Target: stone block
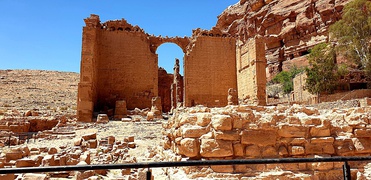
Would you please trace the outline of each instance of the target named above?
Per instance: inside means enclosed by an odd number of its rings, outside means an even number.
[[[366,137],[364,138],[352,138],[353,143],[355,148],[355,152],[358,153],[371,153],[371,138]]]
[[[246,165],[243,165],[243,164],[241,165],[234,165],[234,169],[235,173],[244,173],[253,171],[254,170],[248,167],[250,166]]]
[[[240,139],[240,136],[238,131],[218,131],[214,132],[215,139],[223,140],[236,141]]]
[[[55,162],[54,155],[46,155],[42,160],[42,166],[53,166],[57,165]]]
[[[110,145],[114,145],[115,141],[115,137],[113,136],[108,136],[107,138],[109,146]]]
[[[155,116],[154,112],[149,112],[148,111],[146,120],[149,121],[153,121],[155,117]]]
[[[124,100],[119,100],[121,101],[116,101],[115,106],[115,116],[116,114],[119,115],[127,115],[127,110],[126,101]]]
[[[246,130],[242,132],[241,139],[241,143],[244,144],[253,144],[261,146],[275,145],[277,140],[277,135],[276,131],[272,130]]]
[[[0,174],[0,179],[3,180],[12,180],[16,179],[14,174]]]
[[[34,160],[27,158],[24,158],[16,160],[16,163],[15,164],[17,168],[24,167],[34,167],[36,164]]]
[[[246,157],[251,158],[259,158],[261,157],[261,153],[260,148],[256,145],[249,145],[251,146],[246,146],[245,151],[245,153]]]
[[[97,121],[95,122],[100,123],[108,123],[109,121],[108,115],[106,114],[98,114],[97,119]]]
[[[225,157],[232,156],[233,154],[233,149],[232,142],[228,141],[221,140],[207,139],[201,139],[201,147],[200,153],[202,157]]]
[[[121,175],[124,175],[122,176],[126,175],[130,175],[131,173],[131,169],[124,169],[121,171]]]
[[[207,133],[208,133],[208,129],[206,127],[196,126],[192,126],[190,127],[186,127],[182,128],[182,137],[185,138],[198,138]]]
[[[128,145],[129,148],[136,148],[136,143],[134,142],[129,142]]]
[[[317,126],[322,124],[322,122],[320,118],[317,118],[311,117],[307,119],[306,119],[304,123],[306,125],[316,125]]]
[[[228,130],[232,130],[232,121],[233,119],[228,115],[214,115],[211,120],[212,127],[216,130],[221,130],[225,131]]]
[[[195,125],[198,120],[198,119],[197,115],[193,114],[181,114],[178,118],[179,122],[179,126],[181,126],[187,124]]]
[[[355,129],[354,131],[354,135],[357,137],[371,137],[371,129]]]
[[[31,173],[27,173],[23,175],[22,179],[27,180],[45,180],[49,179],[47,176],[47,174],[41,174]]]
[[[128,136],[127,138],[127,142],[134,142],[134,136]]]
[[[80,109],[77,112],[78,117],[78,121],[81,122],[92,122],[92,118],[93,112],[92,110]]]
[[[315,144],[307,143],[305,146],[306,155],[307,154],[312,154],[321,155],[323,152],[323,147],[322,149],[321,144]]]
[[[336,153],[336,155],[344,156],[349,155],[354,155],[354,152],[355,148],[352,139],[342,139],[339,138],[335,139],[334,146]]]
[[[321,144],[323,151],[324,154],[328,154],[331,155],[335,154],[335,150],[333,144],[331,143],[325,143]]]
[[[233,173],[234,171],[233,165],[213,165],[209,167],[215,172],[220,173]]]
[[[320,126],[314,126],[316,127],[311,127],[310,130],[310,135],[313,137],[327,137],[331,135],[330,129],[328,127]]]
[[[200,144],[198,139],[190,138],[185,138],[180,141],[180,146],[178,148],[178,154],[184,155],[188,157],[194,157],[198,156],[198,155],[200,151]]]
[[[23,157],[30,156],[30,148],[29,150],[28,146],[23,146],[19,149],[22,151],[22,155]]]
[[[287,148],[284,146],[280,146],[278,152],[279,156],[281,157],[285,157],[289,155]]]
[[[97,148],[98,144],[98,141],[95,139],[91,139],[87,141],[87,147],[90,148]]]
[[[93,139],[96,139],[97,135],[96,133],[88,133],[90,134],[86,134],[82,136],[82,138],[85,142],[86,141]]]
[[[58,150],[56,148],[52,147],[50,149],[49,147],[48,154],[52,155],[50,154],[54,154],[58,153]]]
[[[14,160],[21,159],[22,157],[22,152],[20,151],[18,152],[9,152],[5,154],[6,160],[8,162],[12,160]]]
[[[309,130],[305,127],[300,126],[284,125],[278,130],[278,134],[280,137],[291,138],[305,138],[307,135],[307,131]]]
[[[272,146],[266,146],[268,147],[264,147],[261,152],[262,152],[262,157],[265,158],[277,158],[278,156],[278,152],[276,148]]]
[[[196,124],[199,126],[205,127],[205,126],[209,125],[211,121],[212,115],[211,113],[197,113],[197,120]]]
[[[290,154],[296,156],[300,156],[305,154],[305,150],[304,147],[300,146],[292,146],[291,149]]]
[[[237,143],[239,144],[233,144],[234,157],[235,156],[240,157],[244,157],[245,155],[245,146],[241,144]]]

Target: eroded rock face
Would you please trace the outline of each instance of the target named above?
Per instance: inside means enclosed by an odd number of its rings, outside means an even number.
[[[241,1],[229,7],[218,17],[217,28],[221,29],[223,33],[228,33],[232,35],[238,35],[241,40],[246,40],[257,35],[265,37],[267,46],[266,53],[267,59],[269,64],[268,68],[270,75],[282,70],[282,62],[307,54],[307,50],[315,45],[328,39],[328,30],[329,26],[341,18],[342,9],[349,0],[292,0],[288,1],[278,0],[239,0]]]

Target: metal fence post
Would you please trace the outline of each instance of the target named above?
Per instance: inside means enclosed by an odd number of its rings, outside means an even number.
[[[350,166],[349,165],[347,161],[344,161],[343,168],[343,174],[344,180],[351,180]]]
[[[146,179],[149,180],[151,180],[151,176],[152,176],[150,169],[148,168],[146,175]]]

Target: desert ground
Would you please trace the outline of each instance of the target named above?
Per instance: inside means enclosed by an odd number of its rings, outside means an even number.
[[[24,144],[0,147],[0,152],[4,154],[15,148],[24,147],[31,149],[45,149],[56,148],[58,152],[64,151],[68,147],[73,147],[74,142],[86,134],[96,133],[97,139],[102,139],[113,135],[117,141],[123,141],[128,137],[134,137],[135,147],[130,149],[124,156],[129,156],[124,161],[137,162],[154,161],[153,154],[160,145],[162,136],[161,128],[163,120],[157,120],[149,122],[139,116],[136,117],[136,122],[131,122],[111,121],[105,124],[87,123],[77,123],[76,118],[77,86],[79,79],[79,74],[70,72],[62,72],[35,70],[0,70],[0,119],[4,119],[10,117],[24,116],[28,111],[37,112],[38,117],[51,118],[63,116],[67,118],[67,125],[60,127],[55,127],[53,131],[58,131],[60,135],[52,137],[48,137],[32,139]],[[115,171],[111,171],[104,177],[110,179],[124,179],[118,175],[122,173]],[[162,177],[163,171],[154,169],[153,172],[157,179]],[[95,158],[91,157],[91,164],[97,164],[99,158]],[[107,160],[105,163],[124,163],[123,159],[115,162]],[[75,179],[75,175],[65,177]]]

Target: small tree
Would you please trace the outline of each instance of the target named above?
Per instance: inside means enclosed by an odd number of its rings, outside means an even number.
[[[272,80],[273,83],[278,83],[281,85],[283,93],[288,96],[293,90],[293,78],[298,74],[302,72],[303,70],[302,68],[298,68],[294,65],[289,71],[282,71],[275,76]]]
[[[326,43],[322,43],[315,46],[310,52],[308,58],[310,66],[306,68],[306,73],[307,77],[306,84],[306,88],[310,93],[318,95],[318,99],[321,92],[333,93],[336,87],[338,81],[339,75],[337,70],[337,66],[335,62],[335,52],[333,47]]]
[[[350,2],[344,7],[343,12],[342,19],[338,21],[330,27],[331,37],[338,41],[338,48],[344,55],[350,59],[353,59],[360,69],[364,69],[370,76],[371,72],[371,1],[367,0],[355,0]]]

